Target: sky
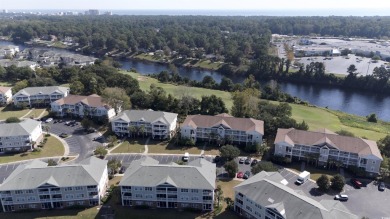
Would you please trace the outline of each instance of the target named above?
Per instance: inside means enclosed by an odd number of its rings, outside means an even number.
[[[381,10],[388,9],[390,14],[390,0],[378,0],[374,1],[360,0],[275,0],[0,0],[0,9],[16,9],[20,10],[37,9],[69,9],[82,10],[86,9],[115,10],[149,10],[153,9],[160,10],[178,10],[182,9],[193,10],[284,10],[335,9],[371,9],[379,9]]]

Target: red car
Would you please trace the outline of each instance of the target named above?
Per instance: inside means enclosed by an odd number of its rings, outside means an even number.
[[[244,174],[243,172],[238,172],[237,174],[237,178],[243,178]]]
[[[355,179],[351,179],[351,182],[355,188],[361,188],[362,186],[362,184],[359,180]]]

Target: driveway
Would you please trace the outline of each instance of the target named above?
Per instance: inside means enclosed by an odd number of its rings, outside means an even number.
[[[63,139],[69,144],[69,156],[79,156],[71,163],[77,163],[81,161],[86,158],[91,156],[96,147],[103,145],[99,142],[93,141],[93,139],[101,135],[97,133],[86,134],[81,126],[79,121],[75,127],[65,125],[65,123],[55,123],[51,122],[42,124],[51,126],[49,132],[59,135],[65,133],[69,135],[69,137]]]

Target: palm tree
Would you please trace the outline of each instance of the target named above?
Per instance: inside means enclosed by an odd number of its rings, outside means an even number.
[[[145,136],[145,134],[146,130],[145,125],[141,125],[139,128],[139,130],[142,134],[144,138]]]
[[[138,129],[134,126],[131,126],[131,124],[128,128],[129,134],[130,132],[130,137],[132,137],[133,133],[135,136],[135,134],[137,130]]]

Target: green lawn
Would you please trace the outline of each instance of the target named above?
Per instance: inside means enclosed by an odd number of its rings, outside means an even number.
[[[200,60],[195,64],[194,63],[193,67],[197,67],[213,70],[217,70],[223,66],[224,64],[225,63],[216,62],[212,62],[209,60],[202,60],[204,59]]]
[[[327,109],[318,107],[312,107],[295,104],[290,104],[292,108],[292,117],[299,122],[304,120],[308,123],[310,130],[316,130],[322,128],[326,128],[334,132],[342,129],[347,130],[353,133],[358,137],[366,137],[372,140],[378,140],[386,136],[386,134],[390,134],[390,122],[367,123],[362,116],[361,117]],[[167,83],[161,83],[156,79],[145,76],[142,76],[138,73],[134,73],[123,71],[121,73],[129,74],[133,77],[138,79],[140,87],[143,91],[148,91],[151,84],[162,87],[167,93],[179,98],[184,95],[190,95],[196,98],[201,98],[201,96],[213,94],[221,98],[225,103],[226,107],[230,110],[232,106],[232,100],[229,92],[208,89],[175,85]]]
[[[112,151],[110,152],[113,153],[143,153],[144,151],[144,147],[146,139],[145,137],[145,139],[141,139],[125,141],[119,146]]]
[[[46,116],[47,114],[48,116],[48,113],[46,109],[47,108],[35,109],[34,107],[33,111],[28,114],[25,118],[31,118],[29,117],[37,118],[43,111],[44,113],[42,117]]]
[[[38,152],[29,152],[18,154],[8,154],[0,155],[0,163],[6,163],[19,161],[31,159],[41,158],[46,157],[63,156],[64,152],[64,147],[62,143],[56,138],[52,136],[50,136],[42,149],[42,151]]]
[[[19,118],[23,116],[28,113],[30,109],[17,110],[13,109],[14,108],[10,105],[5,106],[7,107],[0,107],[0,120],[4,120],[10,117],[17,117]]]
[[[230,110],[232,106],[232,102],[230,93],[228,92],[221,91],[202,88],[183,86],[179,86],[171,84],[166,83],[162,83],[160,82],[156,79],[145,76],[140,75],[139,73],[135,73],[131,72],[121,71],[122,73],[129,74],[134,78],[138,79],[140,87],[143,91],[148,91],[150,87],[151,84],[155,84],[157,86],[161,87],[169,94],[171,94],[176,97],[180,97],[184,95],[189,95],[199,99],[203,96],[209,96],[212,94],[222,98],[225,103],[226,107]]]
[[[6,82],[0,81],[0,86],[8,87],[12,87],[14,85],[12,83],[8,82]]]

